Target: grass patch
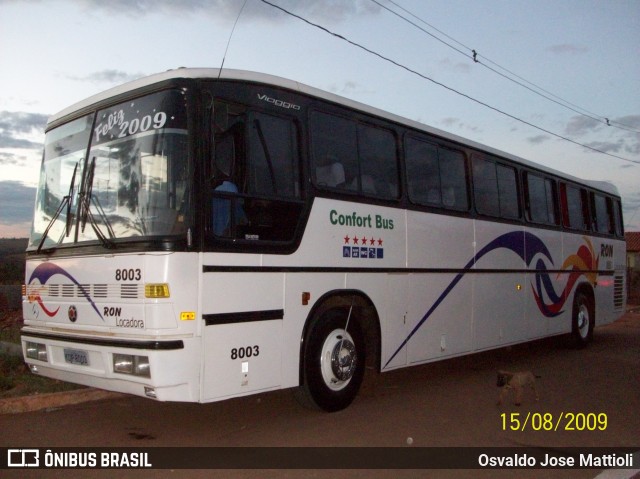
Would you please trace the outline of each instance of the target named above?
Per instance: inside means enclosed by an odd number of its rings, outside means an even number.
[[[22,357],[4,352],[0,354],[0,399],[37,394],[49,393],[67,391],[85,387],[74,384],[39,376],[30,372]]]
[[[17,355],[6,352],[0,352],[0,399],[22,396],[67,391],[85,387],[74,384],[39,376],[30,372],[21,355]],[[22,314],[20,310],[5,310],[0,312],[0,342],[20,344],[20,330],[23,325]]]
[[[20,344],[20,331],[24,324],[21,310],[4,310],[0,312],[0,342],[8,342],[16,344]]]

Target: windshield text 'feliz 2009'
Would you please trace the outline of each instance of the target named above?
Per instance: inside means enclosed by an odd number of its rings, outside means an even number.
[[[351,214],[344,214],[340,213],[336,210],[331,210],[329,216],[331,225],[349,226],[366,228],[370,228],[390,230],[394,230],[394,224],[393,219],[389,219],[377,214],[372,218],[372,214],[360,215],[356,212],[352,212]]]

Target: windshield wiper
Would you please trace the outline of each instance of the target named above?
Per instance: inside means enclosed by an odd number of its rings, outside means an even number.
[[[80,193],[80,217],[81,231],[84,233],[86,225],[88,219],[97,237],[106,248],[114,248],[115,244],[113,240],[115,238],[115,234],[102,207],[97,199],[92,196],[92,191],[95,168],[96,158],[94,156],[85,178],[84,192]],[[98,223],[90,209],[92,203],[96,208],[102,221],[107,228],[109,238],[106,237],[100,228]]]
[[[54,215],[48,224],[39,242],[36,252],[40,253],[50,230],[53,225],[61,213],[65,205],[67,209],[66,213],[65,236],[68,237],[70,232],[72,220],[71,214],[72,198],[78,165],[76,162],[73,173],[69,189],[68,195],[64,196]]]

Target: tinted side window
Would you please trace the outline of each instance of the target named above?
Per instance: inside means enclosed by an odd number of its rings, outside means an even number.
[[[611,199],[596,193],[591,193],[591,211],[593,216],[592,221],[595,230],[601,233],[610,234],[614,234],[613,204]]]
[[[537,223],[554,224],[558,224],[557,215],[556,185],[554,181],[548,178],[544,178],[530,173],[526,173],[524,182],[525,198],[525,204],[528,220]]]
[[[474,197],[476,209],[479,213],[492,216],[500,216],[500,211],[497,178],[495,163],[478,157],[473,157],[473,173]]]
[[[467,168],[464,154],[461,152],[440,147],[439,152],[440,173],[442,192],[442,202],[444,207],[459,210],[469,210],[468,189],[466,175]]]
[[[359,175],[359,169],[357,157],[357,132],[355,123],[343,118],[314,111],[311,116],[312,156],[313,163],[312,172],[316,186],[343,189],[354,189],[352,180]]]
[[[587,195],[586,190],[562,183],[561,186],[561,196],[563,215],[563,226],[577,230],[589,230],[589,220]]]
[[[622,212],[621,204],[619,200],[614,200],[613,205],[615,224],[615,232],[618,237],[624,237],[624,232]]]
[[[395,136],[391,131],[366,125],[358,124],[358,148],[360,168],[360,176],[354,179],[359,191],[366,195],[370,195],[386,199],[397,198],[399,193],[398,184],[398,167]]]
[[[492,161],[475,156],[473,160],[474,197],[477,211],[482,214],[512,219],[521,217],[518,197],[517,177],[515,168],[497,164]]]
[[[457,210],[468,210],[468,197],[466,175],[465,157],[461,152],[445,148],[413,138],[409,137],[406,140],[405,158],[407,167],[407,179],[410,200],[416,204],[440,207]]]
[[[313,111],[311,116],[312,162],[312,172],[315,184],[319,187],[344,190],[386,199],[393,199],[399,196],[398,178],[399,173],[395,135],[389,130],[362,124],[333,115]]]
[[[520,213],[518,197],[517,177],[515,168],[500,165],[496,165],[497,169],[498,189],[499,193],[500,215],[504,218],[520,218]]]
[[[423,205],[431,205],[440,206],[442,203],[442,197],[439,162],[438,157],[438,146],[408,137],[405,143],[405,157],[407,172],[407,180],[409,197],[412,202]]]

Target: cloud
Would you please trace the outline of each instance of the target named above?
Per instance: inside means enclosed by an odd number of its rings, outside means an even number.
[[[611,120],[612,124],[625,128],[635,129],[636,130],[640,130],[640,115],[626,115],[628,116],[618,117]]]
[[[369,94],[376,93],[372,90],[365,89],[361,84],[353,81],[346,81],[340,85],[336,84],[333,84],[328,87],[328,90],[336,94],[348,97],[354,96],[354,94]]]
[[[143,15],[158,14],[187,15],[194,14],[208,14],[213,18],[225,21],[236,19],[243,4],[240,0],[127,0],[67,0],[79,4],[86,10],[90,12],[102,10],[112,14],[118,14],[138,17]],[[345,21],[362,14],[374,14],[380,11],[380,7],[367,0],[273,0],[272,3],[299,15],[308,16],[316,20],[333,21]],[[242,12],[242,17],[247,17],[256,20],[279,21],[283,18],[283,12],[265,3],[258,1],[248,1]]]
[[[105,69],[105,70],[94,72],[84,76],[67,76],[67,78],[77,81],[82,81],[94,83],[123,83],[137,79],[147,75],[144,73],[139,73],[131,74],[123,71],[112,69]]]
[[[463,73],[465,74],[471,72],[471,66],[469,63],[459,62],[452,62],[449,58],[445,58],[439,62],[439,67],[443,70],[447,70],[452,71],[456,73]]]
[[[0,151],[0,166],[5,167],[23,167],[28,165],[32,158],[30,158],[26,155],[17,154],[13,152],[9,151]],[[39,145],[38,151],[41,153],[42,145]]]
[[[42,136],[45,128],[48,116],[43,114],[19,112],[0,111],[0,148],[29,149],[41,148],[43,144],[24,137]]]
[[[461,122],[459,118],[452,117],[448,117],[443,119],[442,119],[439,123],[445,126],[449,127],[457,125]]]
[[[19,224],[29,224],[30,226],[35,200],[36,188],[27,186],[23,183],[18,181],[0,181],[0,204],[3,206],[0,209],[0,225],[5,226],[9,226]]]
[[[598,150],[608,153],[612,153],[616,154],[621,152],[625,148],[623,140],[619,140],[615,142],[597,141],[585,143],[585,145]]]
[[[577,115],[570,118],[565,128],[565,133],[570,137],[585,137],[589,138],[590,142],[585,142],[581,140],[585,145],[605,152],[619,155],[628,158],[637,157],[640,153],[640,115],[630,115],[614,118],[610,118],[610,125],[606,125],[604,117],[601,122],[596,119],[580,115]],[[606,135],[608,137],[605,141],[599,138]]]
[[[578,115],[570,118],[570,119],[565,128],[566,134],[573,136],[580,136],[585,134],[590,133],[602,127],[603,127],[603,123],[589,117]]]
[[[476,125],[472,125],[464,123],[461,119],[454,117],[446,117],[436,123],[442,125],[447,129],[451,130],[456,128],[477,133],[482,132],[482,129]]]
[[[533,144],[541,144],[551,139],[552,138],[548,135],[538,135],[536,136],[527,138],[527,142],[528,141]]]
[[[553,45],[546,48],[545,50],[555,54],[572,55],[582,54],[587,52],[590,50],[585,46],[581,45],[565,44],[559,44],[557,45]]]

